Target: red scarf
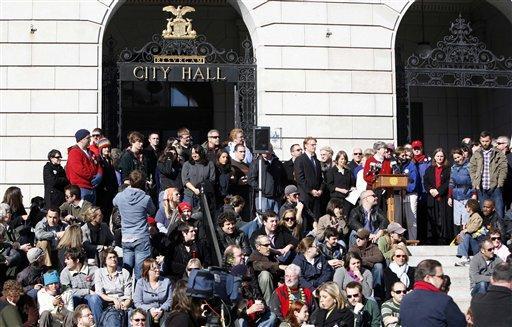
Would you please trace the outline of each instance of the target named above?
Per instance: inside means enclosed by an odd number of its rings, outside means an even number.
[[[438,288],[431,284],[424,281],[416,281],[414,284],[414,290],[424,290],[434,292],[441,292]]]
[[[424,155],[426,154],[421,154],[419,155],[414,155],[414,160],[416,163],[420,163],[424,161],[426,156]]]

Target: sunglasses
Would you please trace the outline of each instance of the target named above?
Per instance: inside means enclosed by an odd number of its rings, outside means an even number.
[[[62,159],[62,157],[60,156],[55,156],[52,158],[58,159]]]
[[[491,248],[485,249],[485,250],[490,252],[496,249],[493,247]]]
[[[210,136],[210,138],[217,139],[221,136]]]
[[[286,217],[282,220],[287,221],[294,221],[297,219],[294,217]]]
[[[144,322],[147,320],[144,318],[136,318],[132,319],[134,322]]]
[[[355,298],[359,298],[360,296],[360,295],[358,292],[357,294],[351,295],[347,295],[347,299]]]
[[[264,247],[268,247],[272,244],[271,243],[267,243],[265,244],[260,244],[260,246]]]
[[[364,154],[359,152],[357,153],[353,153],[353,155],[360,155]]]
[[[405,290],[394,290],[393,292],[397,294],[406,294],[407,291]]]
[[[95,137],[99,137],[102,135],[98,134],[93,134],[90,136]]]
[[[405,258],[408,256],[404,255],[395,255],[395,257],[400,258]]]
[[[491,237],[492,242],[493,241],[500,240],[500,237]]]

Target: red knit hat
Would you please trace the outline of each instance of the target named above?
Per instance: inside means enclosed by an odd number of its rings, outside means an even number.
[[[111,147],[111,145],[110,141],[106,138],[101,138],[97,143],[98,149],[101,150],[102,148]]]
[[[184,210],[192,211],[192,206],[187,202],[182,202],[178,205],[178,209],[180,214],[183,213]]]

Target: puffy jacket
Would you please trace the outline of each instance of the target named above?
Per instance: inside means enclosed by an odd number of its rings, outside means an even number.
[[[306,287],[311,289],[315,289],[325,282],[332,280],[334,273],[332,267],[328,263],[324,256],[320,254],[315,257],[313,264],[309,263],[306,259],[304,255],[301,253],[294,258],[293,263],[301,268],[301,273],[299,281],[299,285],[302,287]]]
[[[417,191],[416,186],[417,188],[418,179],[420,178],[416,165],[411,161],[409,161],[400,166],[400,173],[404,174],[408,176],[408,180],[407,193],[413,193]]]
[[[454,164],[451,168],[449,186],[450,191],[453,199],[458,200],[465,200],[470,199],[474,191],[472,187],[471,178],[469,171],[469,162],[465,161],[462,165]]]
[[[416,167],[420,178],[417,179],[416,188],[416,193],[420,194],[418,195],[426,194],[427,190],[425,189],[423,181],[427,168],[431,166],[431,159],[430,157],[426,157],[420,162],[415,162]]]
[[[507,174],[507,160],[504,154],[495,149],[492,149],[489,168],[490,178],[490,188],[492,189],[496,187],[503,187]],[[477,188],[481,187],[483,169],[484,167],[483,150],[481,149],[476,151],[473,155],[470,160],[470,172],[473,188]]]
[[[67,177],[70,183],[86,189],[93,189],[92,180],[96,175],[102,175],[102,170],[95,157],[92,153],[90,157],[86,155],[84,151],[76,145],[68,148],[68,160],[65,168]]]

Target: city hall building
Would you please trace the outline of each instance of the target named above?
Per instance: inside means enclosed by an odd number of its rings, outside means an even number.
[[[402,144],[417,138],[423,139],[427,149],[456,147],[462,137],[475,137],[480,130],[487,129],[498,135],[510,135],[512,118],[512,0],[312,0],[290,1],[246,0],[0,0],[0,193],[12,185],[20,186],[25,196],[25,206],[31,197],[43,194],[42,168],[50,149],[58,149],[67,157],[67,148],[73,144],[75,130],[101,127],[115,146],[126,147],[126,134],[132,130],[160,132],[163,143],[184,125],[190,129],[196,143],[203,142],[209,129],[216,128],[225,136],[233,127],[242,127],[249,136],[254,125],[269,126],[275,151],[281,159],[289,159],[289,146],[310,135],[317,137],[319,146],[330,145],[334,150],[370,147],[377,140]]]

